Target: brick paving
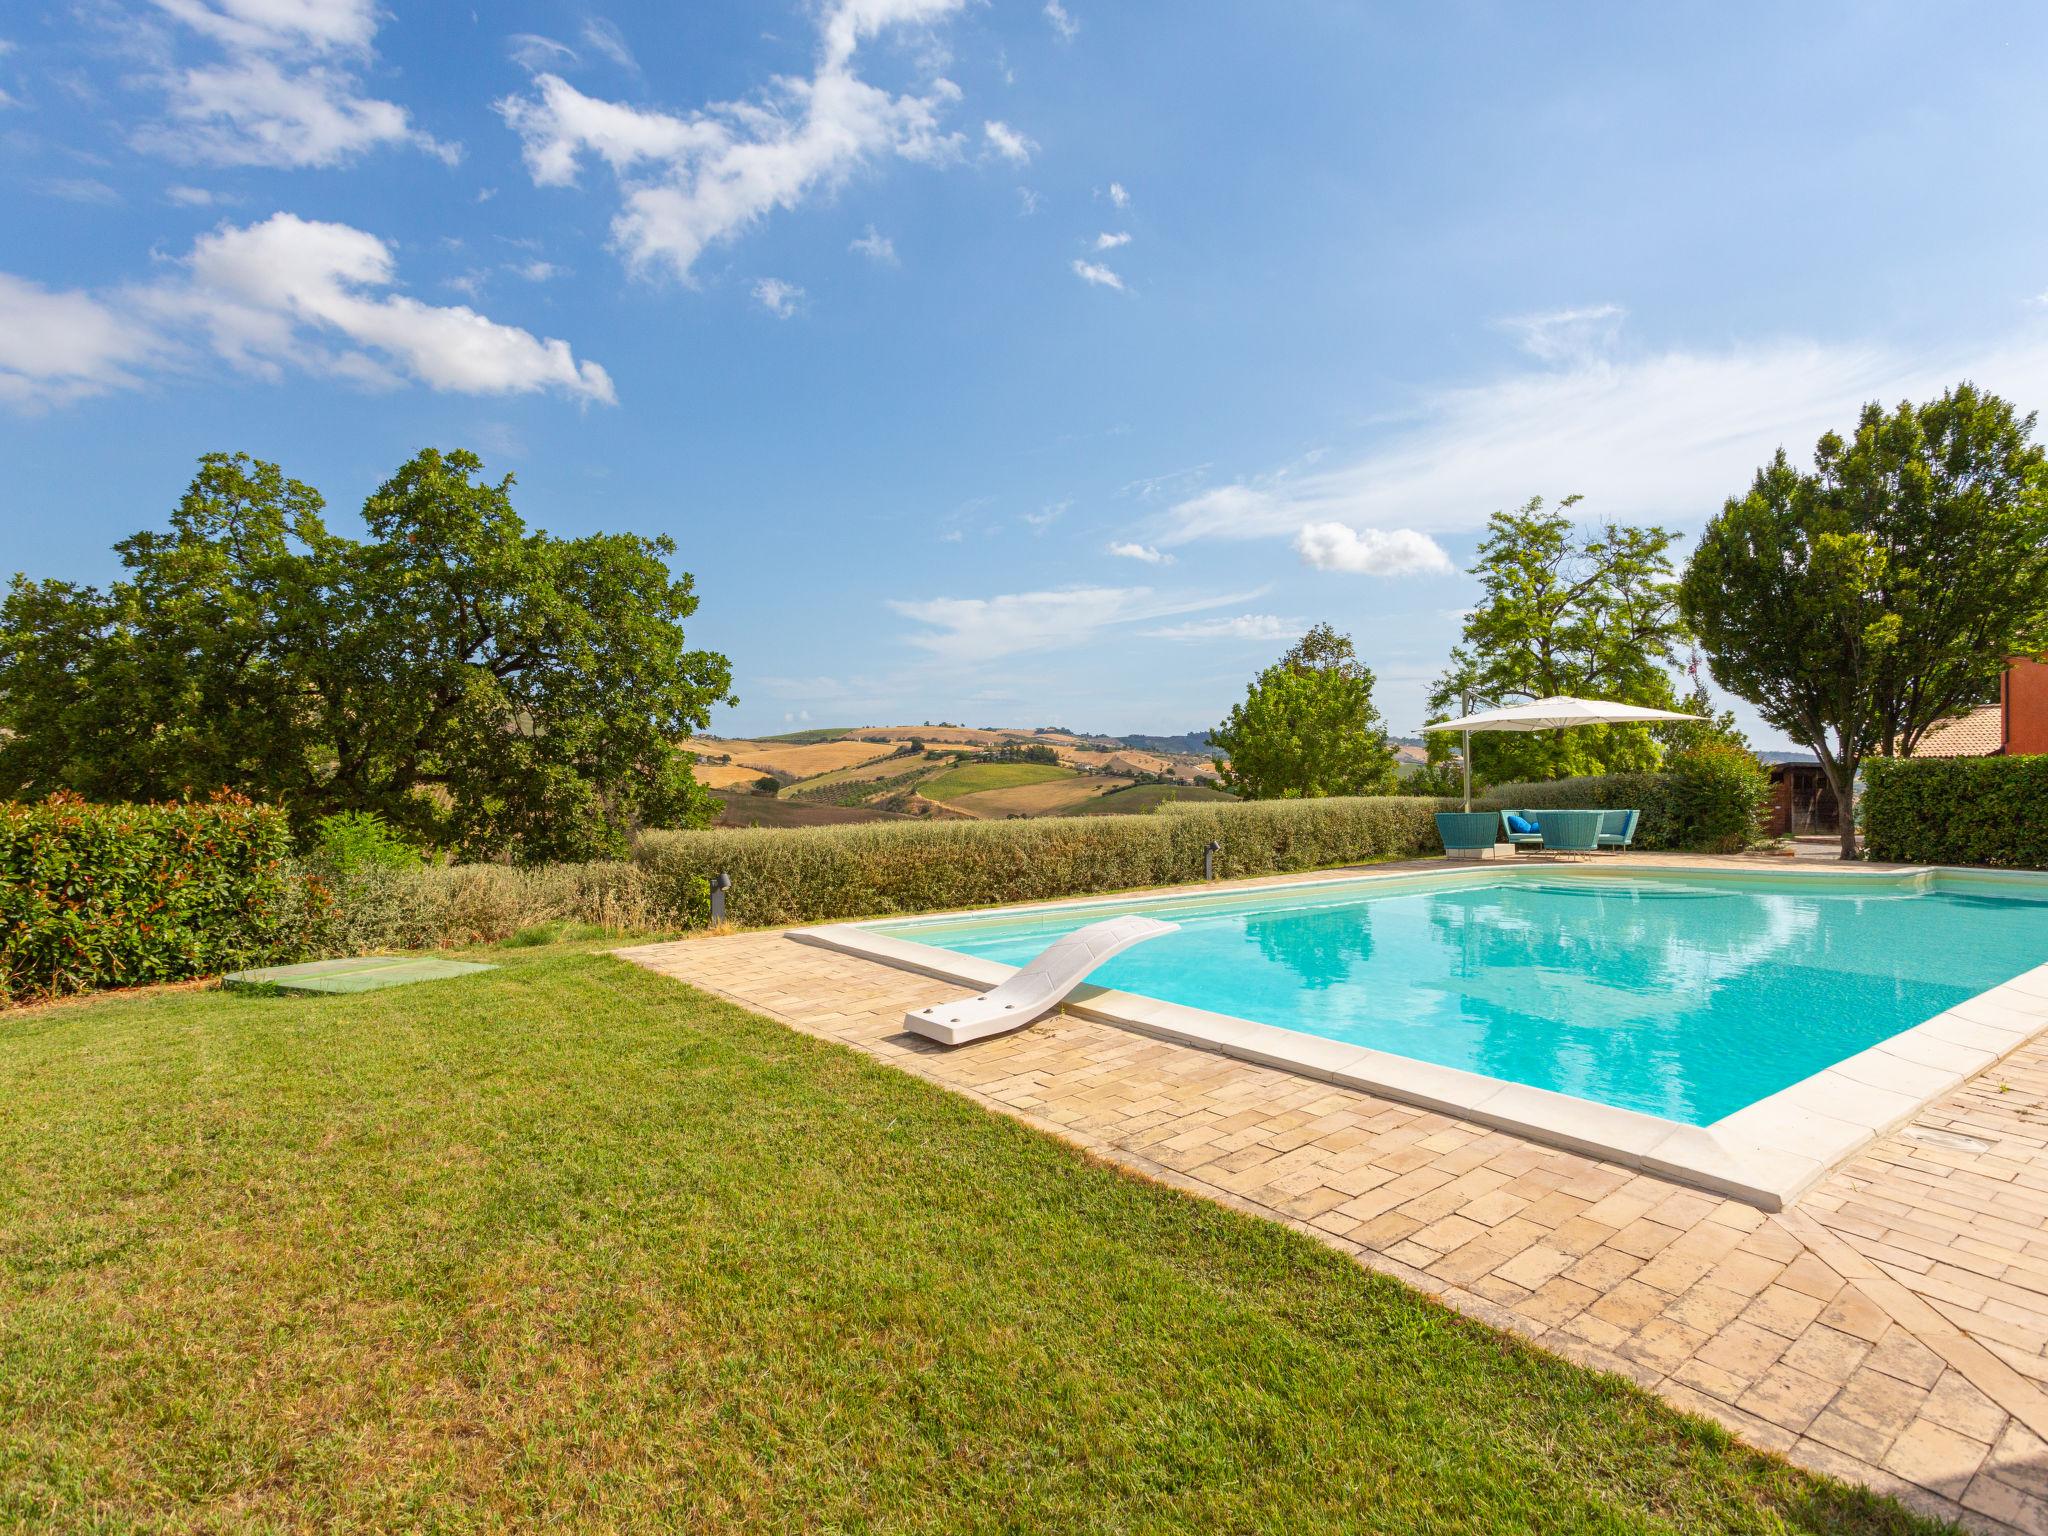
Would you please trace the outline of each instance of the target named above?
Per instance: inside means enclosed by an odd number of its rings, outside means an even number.
[[[620,951],[625,958],[814,1035],[838,1041],[1181,1188],[1288,1224],[1485,1322],[1520,1334],[1573,1361],[1625,1375],[1678,1407],[1719,1421],[1747,1442],[1980,1531],[2048,1533],[2048,1042],[2031,1045],[1946,1096],[1833,1172],[1792,1208],[1774,1215],[1655,1177],[1412,1106],[1063,1013],[1014,1034],[948,1050],[902,1032],[903,1012],[962,995],[963,988],[765,932],[687,940]]]

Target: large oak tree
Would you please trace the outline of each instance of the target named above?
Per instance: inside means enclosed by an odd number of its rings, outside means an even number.
[[[1822,436],[1810,472],[1795,468],[1781,449],[1744,494],[1730,499],[1702,535],[1681,585],[1681,604],[1721,685],[1752,702],[1764,719],[1816,753],[1842,810],[1841,856],[1855,857],[1854,782],[1864,756],[1907,754],[1933,725],[1993,696],[2007,657],[2048,645],[2048,464],[2031,438],[2036,418],[1965,382],[1928,404],[1866,405],[1852,437]]]
[[[486,480],[473,453],[424,450],[367,499],[364,540],[331,531],[316,491],[245,455],[208,454],[164,532],[141,532],[115,546],[127,574],[107,588],[15,577],[0,616],[0,793],[32,798],[65,788],[102,800],[158,799],[227,787],[285,807],[299,826],[336,811],[375,811],[419,839],[478,857],[577,858],[617,852],[635,825],[701,825],[711,809],[680,746],[730,690],[726,658],[685,648],[682,623],[698,605],[690,576],[670,572],[671,540],[605,533],[565,539],[528,529],[511,502],[512,479]]]

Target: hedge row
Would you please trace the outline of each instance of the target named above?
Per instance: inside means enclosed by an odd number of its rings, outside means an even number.
[[[1072,896],[1199,880],[1208,843],[1220,840],[1217,874],[1232,878],[1436,852],[1432,800],[1381,798],[1172,806],[1147,815],[990,822],[916,822],[648,834],[632,861],[517,867],[490,865],[337,870],[288,861],[288,829],[279,813],[228,799],[210,805],[92,807],[70,799],[0,811],[0,1000],[178,979],[329,955],[495,942],[538,924],[566,921],[642,933],[702,926],[708,919],[710,877],[731,874],[730,919],[744,925],[782,925]]]
[[[571,923],[630,933],[668,931],[691,925],[692,915],[655,901],[646,869],[625,860],[524,866],[485,864],[399,868],[365,867],[344,874],[309,870],[302,875],[303,912],[297,928],[296,951],[305,958],[494,943],[541,924]],[[694,907],[699,914],[709,903],[700,897]]]
[[[1858,802],[1867,856],[1876,860],[2048,870],[2048,755],[1941,759],[1870,759],[1863,764],[1864,785]]]
[[[648,834],[637,853],[658,905],[692,914],[711,875],[730,873],[729,915],[743,925],[772,926],[1075,896],[1199,880],[1206,844],[1220,839],[1217,874],[1234,878],[1437,852],[1433,800],[1387,797],[1162,806],[1155,814],[985,822],[868,823],[841,827]]]
[[[1662,770],[1493,786],[1486,792],[1485,804],[1500,808],[1636,809],[1641,811],[1634,846],[1644,851],[1737,852],[1758,836],[1768,796],[1768,774],[1750,753],[1734,746],[1712,745],[1673,755]]]
[[[67,795],[36,804],[0,803],[0,1001],[191,978],[280,959],[294,951],[307,899],[288,866],[289,830],[282,812],[226,796],[208,804],[94,806]]]

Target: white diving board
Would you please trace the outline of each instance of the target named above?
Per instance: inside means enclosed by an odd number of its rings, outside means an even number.
[[[1064,998],[1101,964],[1134,945],[1178,930],[1177,924],[1139,916],[1125,916],[1089,924],[1053,942],[1025,967],[987,993],[906,1013],[904,1023],[908,1031],[943,1044],[958,1045],[1020,1028],[1055,1010]]]

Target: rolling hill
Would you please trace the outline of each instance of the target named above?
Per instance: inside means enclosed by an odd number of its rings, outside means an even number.
[[[992,819],[1117,810],[1148,812],[1177,789],[1192,797],[1218,798],[1213,763],[1201,753],[1171,750],[1194,738],[1089,736],[1053,728],[1015,729],[947,725],[818,729],[760,738],[699,738],[692,743],[696,779],[728,797],[724,826],[743,816],[753,825],[791,825],[825,821],[807,811],[848,813],[830,820],[899,816]],[[779,802],[791,809],[779,814],[762,803]],[[1049,761],[1020,761],[1025,750]]]

